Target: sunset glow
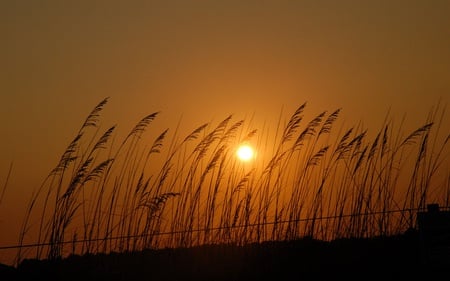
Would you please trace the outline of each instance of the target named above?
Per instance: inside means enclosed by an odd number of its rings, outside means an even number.
[[[132,279],[136,275],[168,280],[209,280],[213,276],[222,280],[298,278],[311,269],[319,280],[324,267],[364,278],[386,265],[380,277],[404,271],[418,275],[416,267],[434,273],[436,264],[449,266],[444,273],[450,273],[450,255],[431,263],[426,256],[436,249],[425,249],[430,243],[410,237],[425,237],[417,219],[429,209],[450,216],[450,28],[450,1],[410,1],[168,1],[74,1],[47,0],[41,1],[0,1],[0,32],[4,39],[0,49],[0,101],[0,249],[0,280],[30,279],[77,279]],[[316,248],[316,241],[330,249],[328,241],[360,239],[377,240],[374,254],[367,247],[349,248],[354,256],[325,252]],[[389,239],[386,248],[403,233],[417,245],[392,247],[405,257],[378,247],[378,237]],[[35,270],[35,262],[20,264],[27,259],[45,260],[42,270]],[[288,242],[286,251],[272,246],[279,242]],[[450,236],[449,222],[444,221],[445,237]],[[69,269],[62,259],[75,256],[67,261],[75,267]],[[303,251],[312,242],[313,253]],[[439,248],[450,249],[449,240]],[[391,256],[405,264],[391,263]],[[414,246],[418,256],[410,255]],[[425,259],[431,268],[420,264]],[[85,254],[89,262],[79,260]],[[91,277],[84,268],[94,271]],[[141,251],[152,257],[139,256]]]
[[[242,161],[250,161],[254,156],[254,151],[252,147],[248,145],[240,145],[236,152],[237,157]]]

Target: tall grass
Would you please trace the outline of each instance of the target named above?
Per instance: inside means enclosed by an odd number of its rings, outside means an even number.
[[[217,124],[203,123],[186,136],[178,137],[178,128],[169,141],[169,129],[162,130],[152,142],[143,138],[153,120],[159,116],[159,112],[152,113],[141,119],[119,145],[114,149],[115,125],[100,133],[99,117],[109,99],[103,99],[90,113],[54,168],[30,199],[19,237],[20,245],[31,239],[42,245],[34,250],[33,257],[55,259],[71,253],[83,254],[116,251],[132,251],[148,248],[171,247],[188,247],[201,244],[222,243],[241,244],[271,240],[291,240],[307,236],[318,239],[328,240],[345,237],[366,237],[397,234],[415,226],[415,212],[431,201],[448,206],[450,190],[448,163],[450,134],[442,138],[441,126],[445,118],[445,109],[440,105],[433,109],[425,123],[407,134],[391,120],[387,119],[379,131],[370,140],[368,130],[359,126],[335,129],[342,109],[320,112],[310,120],[305,120],[306,103],[300,105],[284,124],[281,117],[272,139],[264,128],[260,134],[245,120],[234,121],[232,114]],[[244,165],[235,158],[236,145],[250,141],[264,156]],[[30,254],[18,250],[17,261]],[[31,219],[36,212],[40,215],[37,224]]]
[[[4,198],[8,185],[10,177],[12,172],[13,166],[13,162],[11,162],[3,185],[0,192],[0,206]]]

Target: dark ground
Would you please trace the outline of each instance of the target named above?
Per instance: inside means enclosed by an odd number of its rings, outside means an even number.
[[[141,252],[119,253],[77,256],[71,256],[65,259],[55,261],[37,260],[24,260],[17,268],[0,266],[0,280],[75,280],[79,281],[98,280],[225,280],[326,280],[334,279],[371,280],[426,280],[435,279],[446,280],[450,274],[449,249],[425,249],[417,233],[409,233],[404,235],[380,238],[362,239],[346,239],[329,242],[307,239],[285,242],[268,242],[240,247],[228,245],[214,245],[183,249],[146,250]]]

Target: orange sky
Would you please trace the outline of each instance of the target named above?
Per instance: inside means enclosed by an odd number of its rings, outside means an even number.
[[[162,111],[155,123],[156,133],[167,127],[174,128],[181,117],[182,127],[190,130],[204,122],[221,120],[230,114],[245,118],[254,114],[256,119],[270,122],[276,119],[282,109],[289,114],[307,100],[310,114],[343,107],[342,117],[348,125],[361,122],[375,134],[389,109],[398,120],[406,113],[406,130],[422,125],[429,110],[441,99],[445,105],[450,99],[450,1],[246,1],[70,1],[0,1],[0,32],[2,40],[0,47],[0,183],[2,187],[11,161],[14,166],[6,194],[0,208],[0,244],[15,244],[18,222],[22,219],[25,205],[31,193],[53,167],[91,109],[106,96],[111,98],[101,117],[105,128],[117,123],[119,132],[126,133],[142,116],[155,111]],[[449,133],[449,121],[442,131]]]

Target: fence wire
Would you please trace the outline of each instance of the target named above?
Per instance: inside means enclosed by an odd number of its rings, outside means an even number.
[[[0,246],[0,250],[38,247],[54,245],[55,243],[60,245],[69,244],[75,245],[81,243],[101,241],[111,241],[125,239],[140,238],[152,236],[156,236],[171,235],[187,233],[193,233],[209,231],[215,231],[227,229],[233,229],[255,227],[269,225],[282,224],[318,220],[325,220],[341,218],[355,217],[370,216],[382,214],[409,212],[416,211],[414,212],[426,211],[423,209],[404,209],[402,210],[396,210],[373,212],[369,212],[357,214],[337,215],[312,218],[305,218],[293,220],[287,220],[266,222],[249,224],[230,226],[225,226],[209,228],[204,228],[181,231],[173,231],[152,233],[136,235],[131,235],[117,236],[89,239],[78,239],[62,241],[59,242],[33,243],[18,245],[12,245]],[[440,207],[440,210],[450,210],[450,207]]]

